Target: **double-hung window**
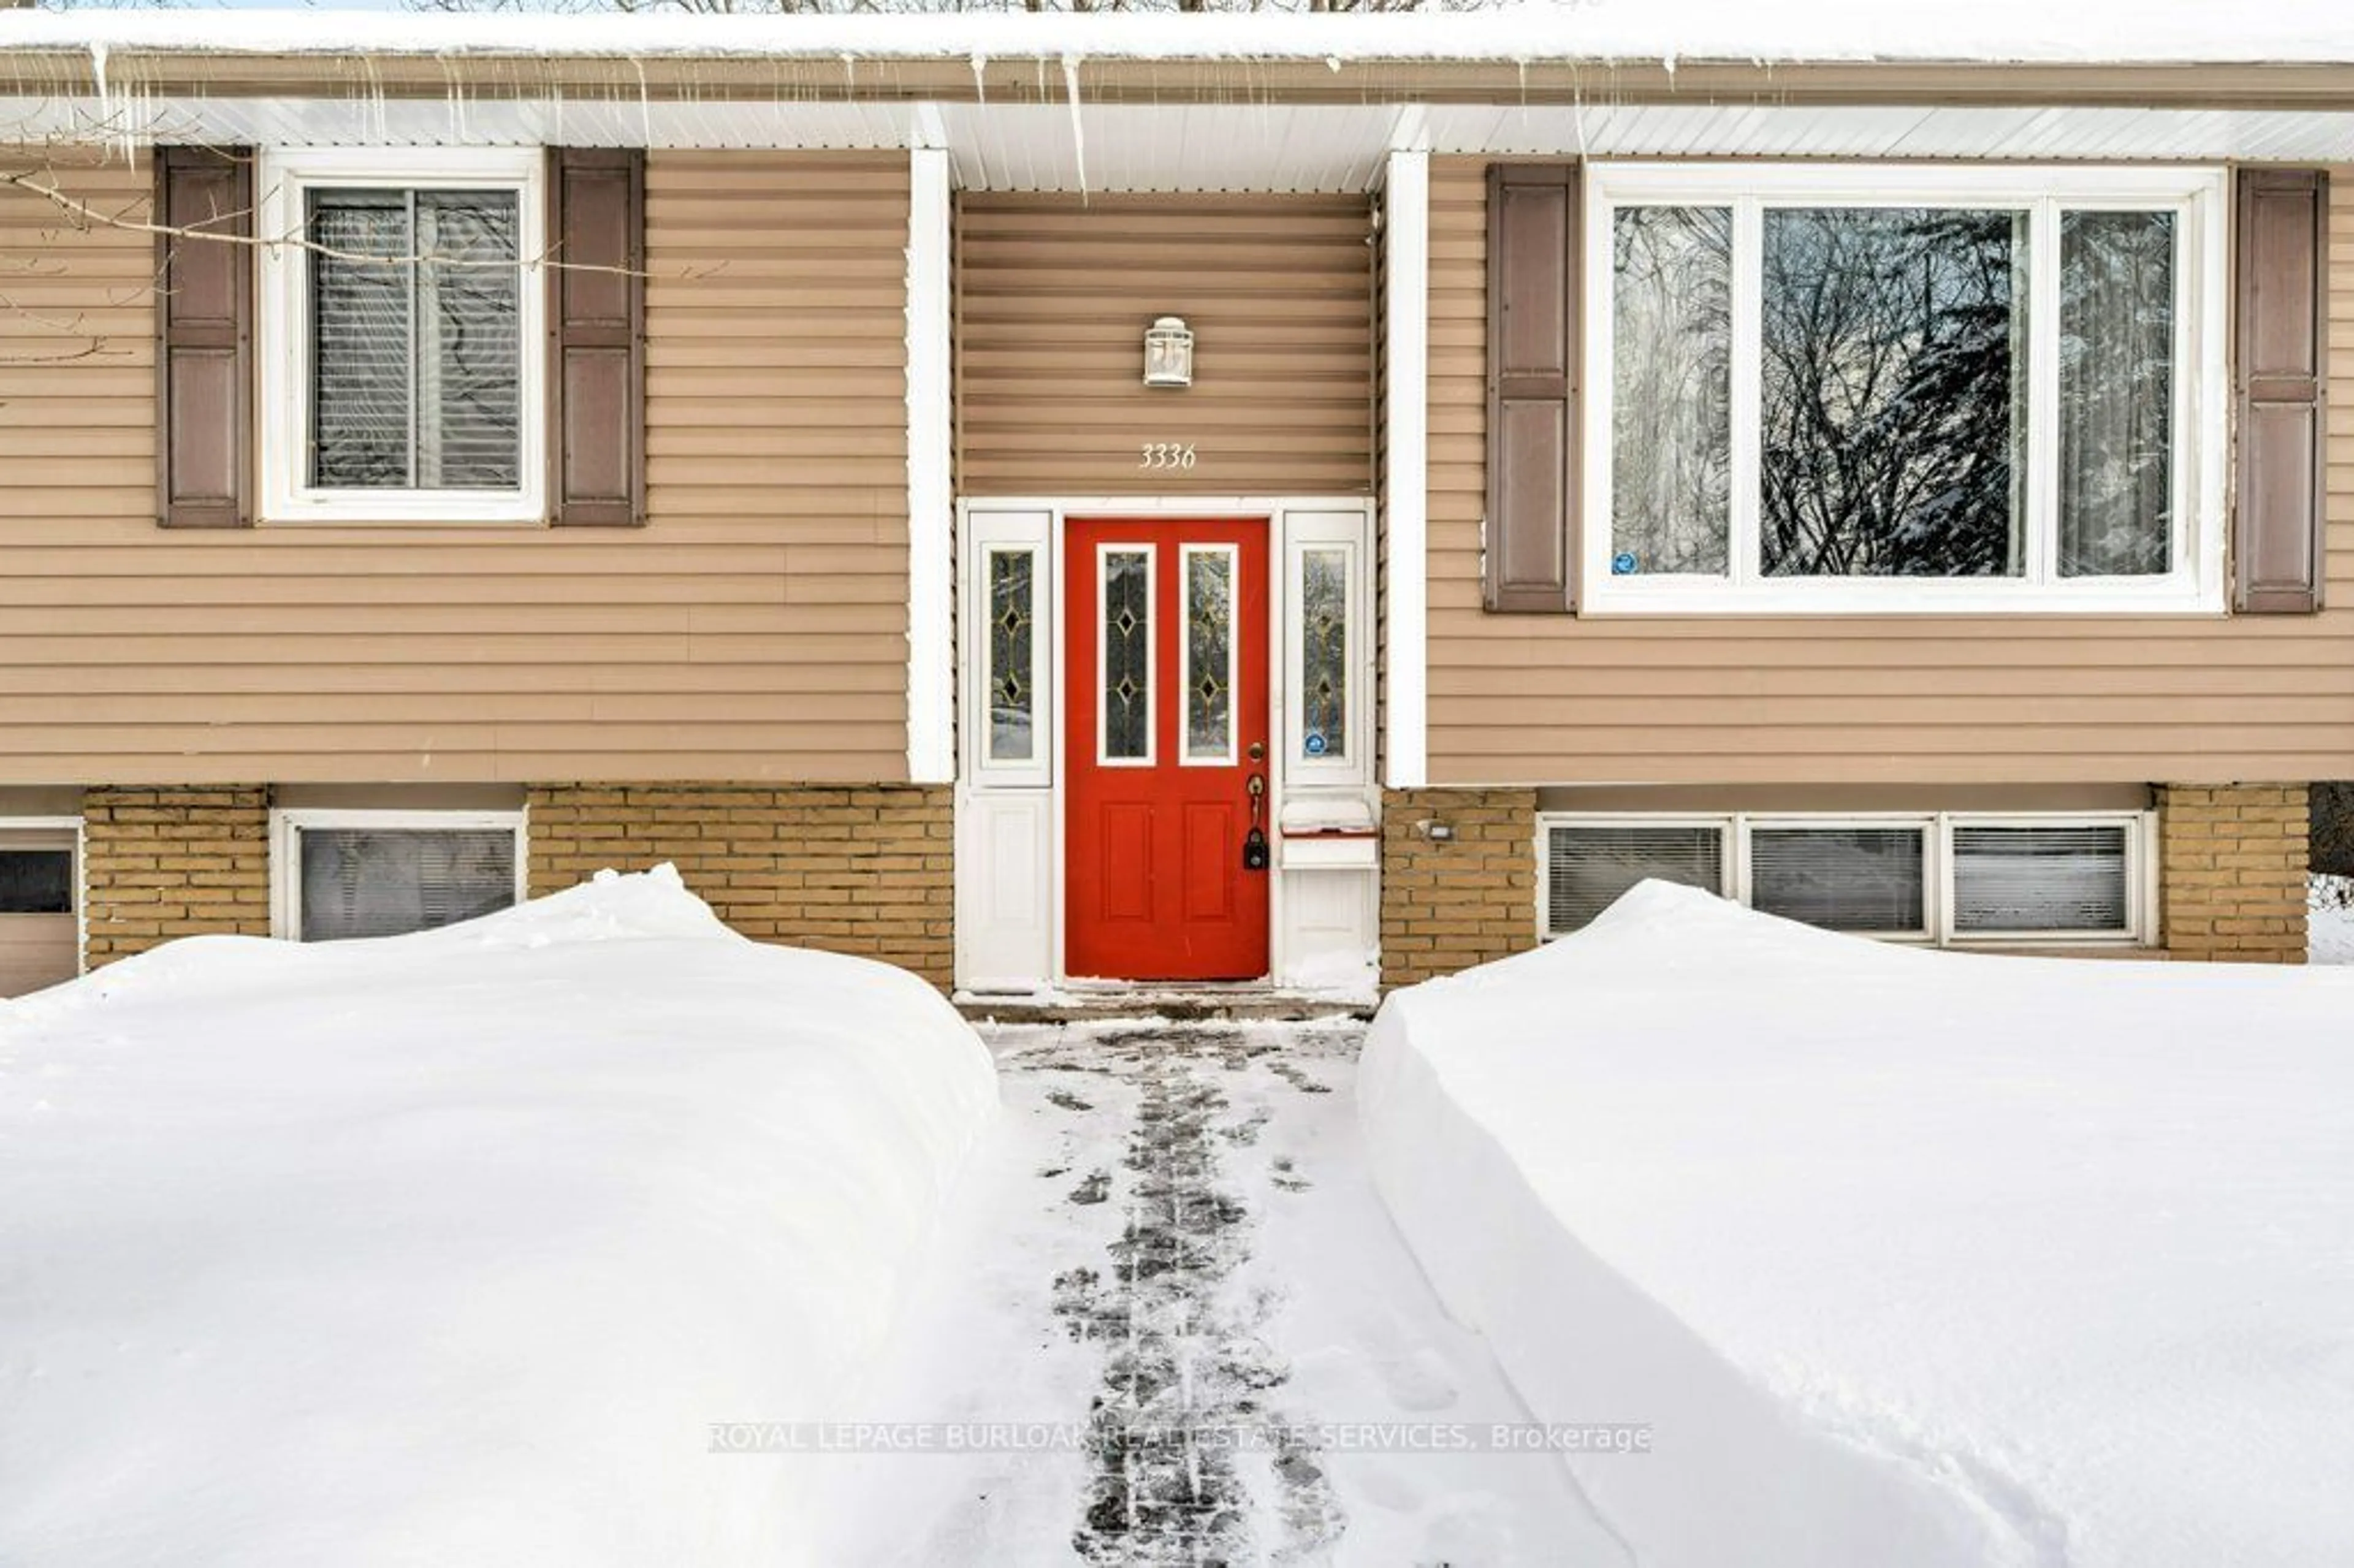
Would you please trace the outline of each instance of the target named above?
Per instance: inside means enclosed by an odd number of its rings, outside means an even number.
[[[264,518],[272,522],[540,522],[544,517],[541,154],[535,150],[273,152],[262,161],[260,202]]]
[[[2220,610],[2222,606],[2224,358],[2221,175],[2181,168],[1592,164],[1585,185],[1584,573],[1586,606],[1599,611]]]

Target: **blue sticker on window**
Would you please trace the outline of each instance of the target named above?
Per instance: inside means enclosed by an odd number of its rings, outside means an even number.
[[[1328,743],[1323,734],[1320,731],[1310,731],[1305,736],[1303,741],[1303,749],[1306,755],[1311,757],[1320,757],[1325,754]]]
[[[1613,556],[1611,566],[1612,575],[1634,575],[1638,568],[1638,559],[1633,552],[1620,552]]]

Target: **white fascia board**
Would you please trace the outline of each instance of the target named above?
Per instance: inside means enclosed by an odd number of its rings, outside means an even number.
[[[907,772],[911,783],[953,783],[956,710],[953,685],[953,509],[951,485],[950,281],[950,154],[938,147],[911,150],[906,316],[908,561]]]
[[[1419,788],[1427,781],[1426,536],[1427,533],[1428,153],[1409,145],[1388,154],[1384,225],[1386,269],[1384,321],[1386,374],[1384,411],[1386,461],[1381,513],[1387,544],[1384,570],[1386,695],[1384,782],[1392,789]]]

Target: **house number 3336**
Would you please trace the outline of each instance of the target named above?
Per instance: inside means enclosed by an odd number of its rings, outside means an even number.
[[[1148,442],[1140,445],[1140,469],[1149,470],[1162,469],[1192,470],[1196,464],[1196,451],[1192,443]]]

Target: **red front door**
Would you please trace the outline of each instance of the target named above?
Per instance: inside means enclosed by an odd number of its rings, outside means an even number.
[[[1271,839],[1265,809],[1268,727],[1268,549],[1267,520],[1073,520],[1066,542],[1066,971],[1074,978],[1210,980],[1258,979],[1268,971],[1269,871],[1245,862],[1254,825]]]

